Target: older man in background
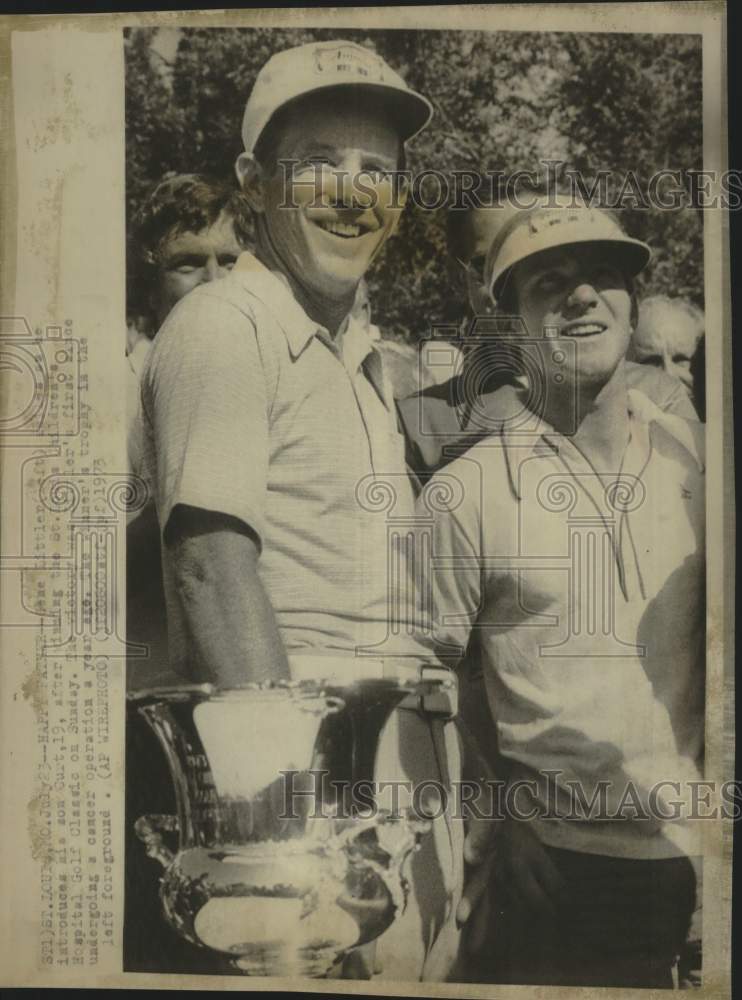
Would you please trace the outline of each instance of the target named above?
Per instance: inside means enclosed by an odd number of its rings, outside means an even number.
[[[628,357],[639,364],[653,367],[679,380],[685,387],[691,399],[695,398],[697,388],[694,384],[693,363],[705,333],[704,313],[691,302],[679,297],[674,298],[664,295],[652,295],[640,301],[638,320],[631,342]]]

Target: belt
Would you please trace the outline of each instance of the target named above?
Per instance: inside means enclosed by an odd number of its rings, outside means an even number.
[[[416,687],[399,704],[397,708],[451,718],[458,712],[458,689],[456,674],[447,667],[417,662],[409,663],[396,658],[355,657],[351,655],[321,654],[289,654],[289,666],[292,680],[317,680],[336,681],[345,685],[368,680],[383,680],[396,681],[403,685],[410,684]]]

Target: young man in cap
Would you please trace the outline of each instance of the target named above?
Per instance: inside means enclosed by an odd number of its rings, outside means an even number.
[[[473,631],[479,636],[486,690],[510,784],[503,807],[507,817],[495,852],[499,876],[489,895],[495,918],[484,931],[489,944],[477,976],[515,983],[583,986],[670,987],[696,904],[699,839],[692,817],[692,782],[702,777],[704,688],[704,513],[703,426],[664,412],[645,395],[628,387],[625,357],[632,330],[632,280],[650,259],[648,246],[627,236],[612,217],[595,209],[542,206],[517,214],[500,232],[487,255],[486,274],[492,298],[524,320],[523,342],[513,341],[512,350],[538,351],[550,385],[528,426],[503,425],[432,479],[430,490],[456,479],[460,503],[434,515],[430,570],[437,641],[464,649]]]
[[[516,417],[521,408],[522,393],[515,393],[512,375],[499,361],[497,325],[493,322],[476,327],[475,317],[496,317],[499,308],[491,299],[484,275],[484,264],[488,250],[500,230],[519,210],[502,195],[502,199],[449,210],[447,221],[447,247],[449,256],[461,269],[471,312],[465,323],[476,342],[462,340],[464,350],[455,375],[442,385],[434,385],[397,402],[407,441],[409,464],[423,481],[485,436],[495,431],[501,422]],[[639,364],[639,357],[626,363],[625,370],[628,385],[641,391],[665,411],[696,420],[697,414],[675,371],[670,373]],[[518,189],[518,204],[527,205],[539,198],[539,191]],[[485,340],[492,340],[491,350]]]
[[[421,676],[420,652],[401,636],[385,644],[389,629],[387,520],[373,500],[376,484],[391,484],[396,514],[412,513],[415,506],[391,394],[367,326],[353,312],[359,283],[399,221],[404,199],[395,185],[395,172],[404,166],[404,144],[429,122],[432,107],[373,52],[342,40],[300,46],[274,55],[258,75],[246,107],[237,172],[256,217],[256,253],[242,255],[227,278],[194,291],[174,309],[159,332],[143,382],[143,403],[148,425],[147,445],[162,533],[171,663],[183,677],[229,687],[253,681],[333,677],[351,683],[369,676]],[[454,913],[461,890],[462,847],[459,827],[440,817],[412,860],[411,893],[406,912],[378,943],[383,975],[391,979],[444,979],[457,951]],[[420,712],[419,702],[395,712],[382,738],[377,759],[378,780],[447,780],[446,766],[455,776],[457,744],[446,716]]]

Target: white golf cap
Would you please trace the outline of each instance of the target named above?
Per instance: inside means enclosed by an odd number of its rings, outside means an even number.
[[[375,92],[396,110],[402,139],[406,141],[416,134],[429,122],[433,112],[432,105],[426,98],[410,89],[401,77],[373,51],[349,41],[334,40],[325,42],[312,42],[274,54],[259,72],[247,102],[243,119],[242,136],[246,152],[252,153],[266,125],[279,109],[299,97],[331,87],[360,87]]]
[[[627,276],[636,276],[649,262],[652,252],[646,243],[627,236],[617,221],[605,211],[579,203],[556,204],[544,197],[536,205],[513,214],[498,232],[489,249],[485,266],[485,275],[490,292],[495,299],[500,296],[507,275],[515,264],[539,252],[561,246],[580,244],[595,244],[596,255],[602,254],[617,264]]]

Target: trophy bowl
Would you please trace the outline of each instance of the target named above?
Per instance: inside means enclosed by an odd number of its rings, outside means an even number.
[[[165,919],[186,940],[230,958],[234,971],[245,975],[323,977],[351,949],[370,942],[386,931],[405,908],[407,889],[401,866],[431,824],[423,818],[386,812],[353,801],[357,782],[371,782],[380,733],[394,707],[423,685],[391,679],[373,679],[346,685],[307,681],[217,691],[209,685],[178,686],[130,693],[128,705],[148,722],[164,749],[175,790],[176,815],[143,815],[133,825],[148,854],[163,865],[159,894]]]

